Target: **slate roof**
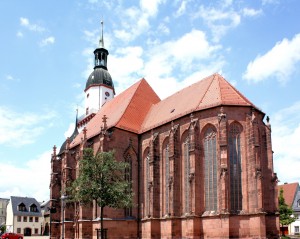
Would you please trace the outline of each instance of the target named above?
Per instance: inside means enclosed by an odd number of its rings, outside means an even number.
[[[11,196],[11,202],[13,214],[15,216],[38,216],[36,217],[42,216],[41,212],[40,205],[35,198],[23,197],[21,197]],[[26,211],[19,211],[18,208],[18,204],[19,206],[22,202],[25,206],[26,207]],[[37,212],[30,212],[30,206],[32,205],[35,204],[37,208]]]
[[[79,133],[77,127],[77,115],[76,118],[75,127],[73,132],[69,139],[69,142],[72,142]],[[58,154],[59,155],[60,155],[64,152],[66,148],[67,142],[68,139],[66,139],[63,143],[61,147],[60,146],[60,150]]]
[[[102,119],[105,114],[107,118],[107,128],[115,127],[139,134],[147,131],[193,112],[219,106],[246,106],[253,107],[260,111],[257,107],[253,104],[219,74],[214,74],[183,89],[163,100],[160,99],[145,79],[142,79],[111,100],[106,103],[86,126],[88,139],[98,134],[101,131]],[[83,137],[82,131],[69,146],[72,147],[78,145]]]
[[[285,184],[276,186],[278,187],[278,197],[281,189],[282,188],[283,190],[283,194],[285,201],[285,203],[291,207],[292,207],[296,196],[299,189],[299,184],[297,183],[291,183],[289,184]]]
[[[111,87],[114,91],[114,87],[113,83],[112,78],[109,72],[105,69],[98,67],[99,68],[95,68],[93,72],[90,74],[86,83],[86,86],[85,91],[90,87],[93,85],[105,85]]]
[[[296,193],[296,194],[292,207],[293,211],[298,212],[299,214],[300,210],[300,192],[299,187]],[[299,204],[298,202],[299,200]]]

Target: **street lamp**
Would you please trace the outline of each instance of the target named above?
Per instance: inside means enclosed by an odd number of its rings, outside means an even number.
[[[64,208],[65,206],[64,201],[69,197],[65,195],[62,195],[61,198],[61,206],[62,222],[62,233],[61,238],[64,239],[64,233],[65,235],[64,230]]]

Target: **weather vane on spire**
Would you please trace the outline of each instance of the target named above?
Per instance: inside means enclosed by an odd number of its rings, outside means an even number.
[[[99,42],[99,47],[104,48],[104,44],[103,33],[103,20],[101,20],[101,36]]]

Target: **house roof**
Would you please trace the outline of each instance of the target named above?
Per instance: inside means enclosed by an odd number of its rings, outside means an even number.
[[[145,79],[142,79],[111,100],[105,103],[104,105],[86,126],[88,139],[100,133],[104,115],[107,117],[107,128],[115,127],[136,133],[142,133],[193,112],[214,107],[223,105],[238,106],[250,106],[260,110],[245,97],[219,74],[214,74],[183,89],[163,100],[160,99]],[[73,141],[70,145],[71,148],[79,144],[83,135],[82,131]]]
[[[278,196],[281,189],[283,189],[283,194],[285,201],[285,203],[291,207],[292,207],[294,200],[298,191],[299,185],[298,183],[291,183],[289,184],[285,184],[276,186],[278,187]]]
[[[11,202],[13,214],[15,216],[42,216],[41,212],[40,205],[35,198],[23,197],[21,197],[11,196]],[[26,209],[26,211],[20,211],[18,210],[18,206],[23,203],[25,205]],[[37,208],[37,212],[32,212],[28,209],[34,204]]]

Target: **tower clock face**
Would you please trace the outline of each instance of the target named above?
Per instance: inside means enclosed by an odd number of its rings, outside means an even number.
[[[109,97],[110,95],[110,93],[106,91],[105,94],[105,96]]]

